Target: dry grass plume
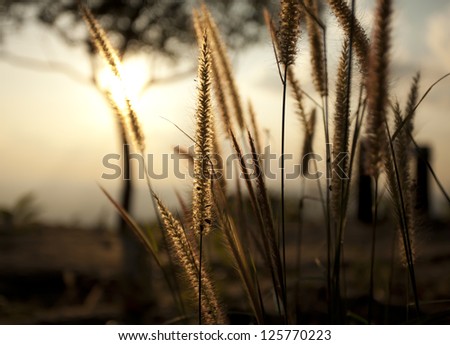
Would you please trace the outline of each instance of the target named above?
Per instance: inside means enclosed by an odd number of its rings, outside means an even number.
[[[373,30],[366,83],[368,112],[367,116],[366,133],[368,140],[368,152],[371,165],[371,175],[375,177],[379,175],[387,148],[388,140],[386,135],[387,109],[389,99],[389,52],[391,43],[390,39],[391,31],[390,25],[392,12],[392,5],[391,0],[378,0],[375,15],[375,26]]]
[[[211,160],[214,148],[213,147],[213,117],[211,105],[211,55],[208,40],[207,31],[204,31],[201,42],[199,42],[200,51],[198,73],[198,89],[196,119],[195,145],[194,174],[193,199],[193,231],[198,236],[208,234],[212,227],[212,182],[211,178],[212,166]]]

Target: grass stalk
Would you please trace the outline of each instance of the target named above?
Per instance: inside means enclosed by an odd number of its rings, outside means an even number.
[[[388,171],[388,178],[390,186],[390,191],[393,196],[394,203],[396,208],[399,225],[401,231],[403,246],[405,252],[407,267],[408,268],[411,285],[413,292],[414,300],[417,313],[421,318],[421,313],[417,288],[413,254],[412,252],[408,221],[407,220],[407,212],[405,208],[406,203],[404,196],[404,191],[402,190],[400,176],[395,151],[387,122],[385,121],[385,126],[388,138],[389,139],[390,161],[387,162],[386,167]]]
[[[300,34],[300,10],[299,3],[294,0],[281,0],[281,5],[279,27],[277,41],[279,49],[279,54],[280,62],[284,67],[282,82],[282,103],[281,126],[281,203],[281,234],[282,256],[282,266],[283,284],[284,288],[282,296],[285,309],[284,311],[286,322],[288,313],[287,308],[287,293],[286,289],[287,285],[286,258],[286,240],[285,217],[285,137],[286,115],[286,106],[287,82],[288,68],[294,64],[296,53],[296,47]]]
[[[199,244],[199,260],[198,281],[198,324],[201,325],[203,316],[202,311],[202,278],[203,250],[203,225],[200,225]]]
[[[268,267],[269,267],[271,275],[276,298],[277,307],[280,314],[287,309],[284,304],[283,294],[285,290],[283,278],[282,264],[279,251],[274,234],[268,228],[264,220],[260,203],[257,198],[250,173],[245,160],[243,154],[234,134],[231,132],[232,143],[236,153],[237,153],[241,170],[250,198],[250,202],[257,220],[259,229],[263,244],[263,256]]]
[[[282,110],[281,138],[281,231],[282,253],[282,260],[283,284],[285,288],[282,295],[284,307],[288,306],[287,305],[287,293],[286,289],[287,283],[286,260],[286,240],[285,217],[285,161],[284,157],[285,151],[285,131],[286,115],[286,111],[287,75],[288,66],[285,66],[283,82]],[[287,310],[285,310],[285,316],[287,316]]]
[[[253,263],[250,263],[251,257],[243,245],[241,237],[237,231],[233,221],[229,214],[225,196],[221,190],[217,190],[214,195],[215,203],[215,209],[219,223],[223,231],[224,236],[227,242],[232,257],[235,264],[254,315],[259,324],[264,324],[264,303],[262,297],[256,270]]]
[[[373,218],[372,233],[370,263],[370,270],[369,293],[368,316],[368,324],[372,324],[373,313],[374,291],[374,271],[375,261],[376,241],[377,235],[378,213],[378,200],[379,178],[378,176],[374,178],[375,180],[374,194],[373,209]]]
[[[338,147],[337,154],[347,154],[349,147],[350,114],[352,77],[354,22],[354,15],[355,5],[353,0],[350,9],[352,16],[349,24],[348,39],[344,43],[338,74],[336,90],[336,112],[334,142],[334,150]],[[334,188],[334,193],[339,192],[339,197],[333,196],[335,200],[334,204],[339,204],[334,213],[338,228],[337,227],[336,253],[333,274],[335,281],[335,293],[334,298],[340,306],[341,302],[340,283],[340,272],[341,255],[343,251],[344,232],[346,223],[346,218],[348,202],[350,191],[350,184],[352,172],[353,160],[356,149],[356,144],[359,132],[358,119],[358,115],[355,127],[350,159],[345,158],[343,166],[344,177],[339,179],[335,185],[339,188]],[[341,314],[339,305],[337,315]],[[336,177],[331,176],[332,180],[336,180]],[[359,104],[358,106],[357,114],[359,114]]]
[[[329,125],[328,81],[327,60],[327,47],[326,40],[327,36],[326,25],[320,19],[317,4],[314,0],[308,0],[306,5],[302,0],[301,3],[307,14],[307,27],[310,38],[310,42],[312,54],[312,67],[313,79],[317,91],[320,95],[322,100],[322,104],[321,108],[324,127],[326,164],[326,217],[327,257],[327,284],[328,298],[330,299],[331,284],[332,278],[331,260],[332,254],[331,248],[332,244],[331,227],[331,186],[330,182],[332,175],[330,142]],[[318,34],[320,30],[322,35]]]
[[[140,227],[131,217],[127,211],[118,203],[114,199],[104,188],[100,186],[100,188],[105,195],[115,208],[120,215],[128,225],[133,232],[137,239],[141,242],[144,247],[151,255],[157,265],[160,269],[172,295],[174,300],[179,305],[181,310],[184,310],[183,305],[181,300],[180,295],[176,289],[173,285],[170,278],[160,260],[156,250],[147,237],[144,232]]]

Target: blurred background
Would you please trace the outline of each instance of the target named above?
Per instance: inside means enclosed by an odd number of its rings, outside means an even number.
[[[95,58],[87,39],[87,31],[76,9],[75,1],[1,1],[0,87],[1,101],[0,155],[2,159],[0,206],[11,207],[26,193],[32,192],[40,208],[40,216],[47,221],[88,224],[109,219],[113,210],[98,188],[99,183],[113,192],[120,186],[119,181],[102,181],[101,174],[111,172],[102,165],[102,158],[107,154],[120,152],[115,121],[107,102],[92,80],[92,73],[96,73],[101,85],[105,67]],[[172,153],[174,145],[192,145],[166,118],[174,122],[187,132],[192,133],[196,94],[195,83],[197,55],[190,17],[195,1],[112,1],[92,1],[91,7],[117,47],[124,56],[125,69],[147,140],[148,152],[155,155],[156,165],[162,153]],[[277,9],[277,1],[217,1],[210,5],[231,48],[231,54],[242,99],[252,101],[262,129],[271,130],[265,142],[271,144],[274,152],[278,152],[279,132],[280,85],[269,37],[262,21],[262,5]],[[402,101],[408,91],[412,76],[418,71],[422,73],[421,94],[434,81],[450,70],[450,25],[447,20],[450,13],[450,4],[444,0],[428,2],[402,0],[396,2],[392,56],[392,94]],[[417,112],[416,139],[433,147],[432,164],[446,189],[450,189],[449,162],[446,141],[450,129],[449,116],[448,81],[444,81],[431,92]],[[323,14],[329,28],[330,82],[332,87],[336,60],[341,46],[341,33],[326,7]],[[297,68],[304,88],[313,95],[307,42],[300,40]],[[288,118],[288,151],[298,156],[302,139],[301,126],[293,113]],[[172,178],[155,182],[155,188],[174,202],[174,188],[186,188],[186,183]],[[148,197],[144,186],[136,195],[135,212],[140,218],[148,217]],[[358,1],[357,12],[370,33],[372,1]],[[435,212],[444,212],[441,197],[433,192]],[[317,146],[324,141],[317,135]]]

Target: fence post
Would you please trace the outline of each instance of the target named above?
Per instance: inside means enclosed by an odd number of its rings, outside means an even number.
[[[372,179],[369,173],[368,165],[367,148],[367,141],[362,139],[359,146],[359,165],[358,188],[358,220],[364,223],[372,223]]]
[[[422,146],[417,149],[416,154],[416,178],[417,182],[416,193],[416,200],[415,207],[416,211],[424,216],[428,216],[430,207],[429,198],[429,176],[427,164],[430,161],[431,151],[430,147],[426,146]]]

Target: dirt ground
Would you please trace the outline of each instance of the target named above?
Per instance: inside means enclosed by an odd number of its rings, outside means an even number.
[[[122,249],[120,237],[113,232],[40,226],[33,229],[13,231],[0,231],[0,324],[97,324],[125,322],[124,313],[146,310],[133,320],[138,323],[192,322],[187,319],[176,319],[180,314],[167,290],[162,274],[155,266],[151,267],[152,277],[149,287],[156,298],[143,307],[130,305],[124,302],[122,286]],[[312,324],[329,322],[326,285],[326,239],[324,226],[312,221],[303,225],[300,232],[299,226],[293,219],[288,225],[289,230],[287,240],[288,300],[296,304],[294,322]],[[450,225],[434,221],[428,223],[416,239],[417,254],[415,269],[419,297],[424,317],[421,322],[432,323],[450,323]],[[416,322],[412,294],[408,292],[408,272],[401,264],[395,228],[386,220],[379,223],[376,250],[373,314],[375,323],[393,323]],[[341,288],[349,323],[362,323],[366,319],[369,294],[370,251],[372,226],[352,221],[345,235],[342,272],[345,283]],[[253,322],[248,315],[243,288],[225,253],[214,245],[206,249],[210,255],[211,271],[233,324]],[[261,262],[261,288],[268,314],[276,315],[269,277],[264,278],[264,269]],[[301,266],[297,265],[299,247]],[[274,315],[273,323],[280,322]]]

